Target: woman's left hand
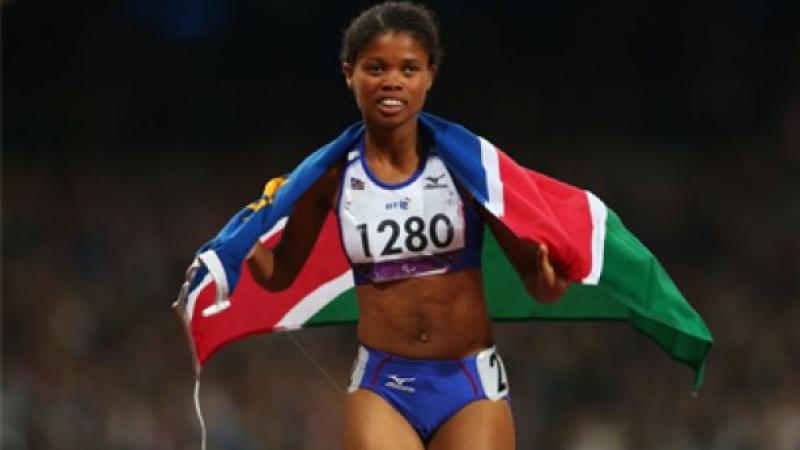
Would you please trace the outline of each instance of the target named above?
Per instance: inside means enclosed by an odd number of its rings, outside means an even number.
[[[538,300],[545,303],[551,303],[560,299],[565,293],[569,286],[570,281],[562,276],[556,268],[551,263],[549,257],[549,251],[547,245],[542,243],[538,245],[537,263],[535,269],[531,271],[525,281],[527,290]]]

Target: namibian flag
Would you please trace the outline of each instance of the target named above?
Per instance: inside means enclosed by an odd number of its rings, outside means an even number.
[[[695,369],[694,390],[700,386],[712,337],[704,322],[679,291],[657,260],[623,225],[619,218],[591,193],[520,166],[495,146],[456,124],[422,112],[419,124],[431,134],[439,155],[459,182],[518,237],[547,244],[554,263],[574,283],[560,301],[554,304],[537,303],[530,298],[515,271],[488,229],[485,234],[482,266],[487,307],[493,320],[624,320],[661,346],[671,357]],[[267,248],[276,245],[293,204],[326,170],[352,149],[363,133],[363,124],[354,124],[333,141],[313,153],[295,169],[273,199],[264,197],[236,214],[214,239],[199,250],[175,306],[187,325],[198,371],[212,354],[226,344],[249,335],[321,325],[357,322],[358,315],[353,276],[340,243],[338,224],[333,212],[328,216],[310,256],[293,285],[280,293],[266,292],[253,281],[243,260],[258,238]]]

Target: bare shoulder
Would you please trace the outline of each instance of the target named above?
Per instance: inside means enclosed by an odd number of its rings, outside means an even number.
[[[343,168],[343,160],[342,162],[338,162],[329,167],[326,171],[321,177],[319,183],[326,188],[331,189],[338,186]]]

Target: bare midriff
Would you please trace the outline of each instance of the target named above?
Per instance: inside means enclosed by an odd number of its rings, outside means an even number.
[[[357,332],[359,341],[367,347],[405,357],[420,359],[458,359],[492,345],[491,326],[484,300],[481,273],[479,269],[475,269],[374,284],[359,285],[356,289],[359,304],[360,314]]]
[[[357,285],[356,290],[359,306],[358,338],[360,343],[370,348],[400,356],[417,359],[458,359],[474,353],[493,344],[491,324],[487,311],[483,291],[482,274],[480,268],[385,282]],[[336,212],[341,166],[335,166],[321,182],[318,191],[324,204]]]

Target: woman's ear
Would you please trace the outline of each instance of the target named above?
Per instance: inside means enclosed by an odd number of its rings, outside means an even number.
[[[436,77],[438,73],[438,67],[434,65],[430,65],[429,70],[430,74],[427,87],[428,92],[431,89],[434,83]]]
[[[342,64],[342,71],[345,77],[345,81],[348,88],[352,90],[352,82],[353,68],[351,64],[346,62],[345,62],[343,63]]]

